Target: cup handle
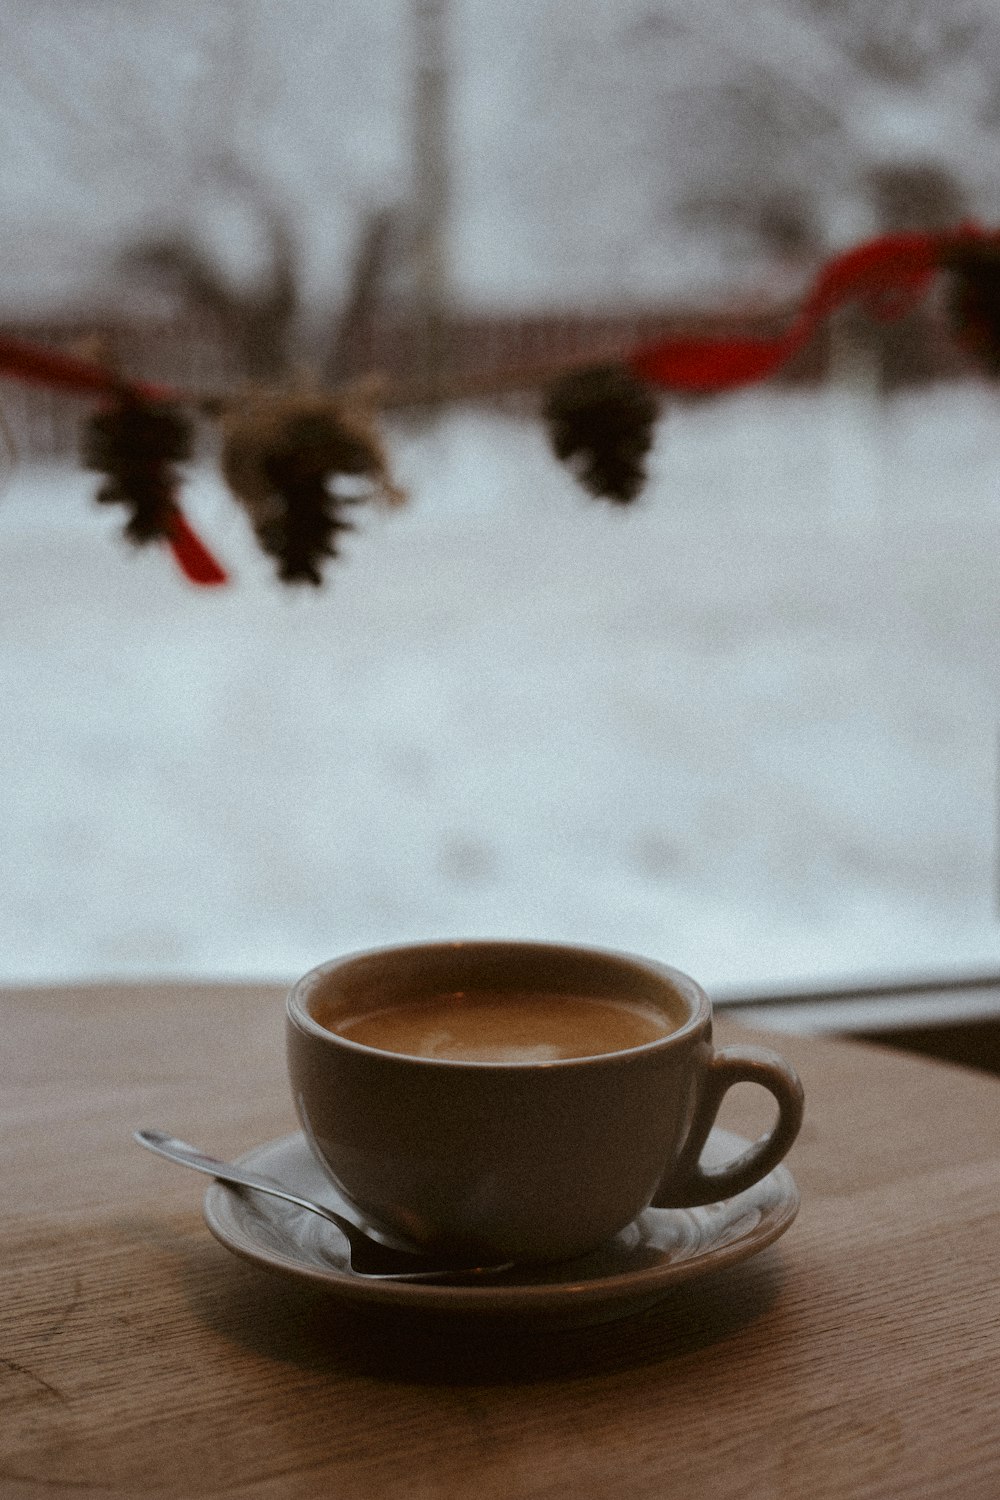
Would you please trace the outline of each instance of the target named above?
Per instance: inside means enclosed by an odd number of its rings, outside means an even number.
[[[804,1104],[803,1087],[795,1071],[780,1055],[759,1047],[732,1047],[715,1050],[707,1063],[698,1101],[678,1167],[660,1187],[650,1205],[656,1207],[693,1207],[729,1198],[753,1185],[774,1168],[788,1152],[801,1126]],[[756,1082],[772,1093],[778,1104],[778,1118],[772,1129],[727,1165],[704,1169],[699,1160],[726,1091],[738,1082]]]

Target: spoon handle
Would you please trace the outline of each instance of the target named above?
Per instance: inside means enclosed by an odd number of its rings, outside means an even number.
[[[136,1141],[151,1151],[171,1161],[194,1169],[223,1182],[269,1194],[322,1217],[336,1226],[347,1241],[351,1269],[360,1276],[383,1280],[462,1284],[496,1276],[512,1269],[512,1262],[491,1266],[448,1265],[414,1250],[393,1246],[372,1231],[368,1232],[320,1203],[298,1196],[270,1177],[249,1171],[234,1163],[221,1161],[162,1131],[151,1129],[138,1129],[132,1133]]]
[[[349,1225],[343,1217],[319,1203],[297,1196],[273,1179],[247,1171],[236,1164],[217,1159],[189,1144],[158,1130],[150,1129],[139,1129],[133,1132],[136,1142],[164,1158],[200,1171],[221,1181],[265,1192],[324,1217],[339,1228],[350,1238],[351,1231],[357,1232],[354,1225]]]

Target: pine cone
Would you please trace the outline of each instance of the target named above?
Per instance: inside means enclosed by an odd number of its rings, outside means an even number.
[[[644,460],[652,444],[653,428],[658,412],[658,402],[649,387],[635,378],[624,366],[608,365],[575,371],[560,379],[550,390],[543,410],[554,451],[559,460],[571,463],[580,483],[593,494],[623,505],[633,500],[641,492],[646,476]]]
[[[173,506],[177,477],[172,466],[189,458],[192,446],[190,425],[175,406],[165,403],[154,405],[126,395],[118,405],[93,414],[84,426],[82,441],[82,462],[86,468],[103,473],[106,477],[95,498],[102,504],[123,504],[129,513],[124,529],[125,536],[138,546],[164,536]]]
[[[278,560],[278,573],[283,581],[322,584],[321,562],[326,558],[338,556],[336,533],[356,529],[342,516],[346,501],[326,488],[331,472],[353,475],[364,471],[364,462],[357,445],[338,431],[332,422],[320,414],[307,414],[291,420],[283,430],[281,445],[269,450],[263,458],[263,470],[282,506],[259,526],[258,535],[264,550]]]
[[[1000,375],[1000,245],[970,241],[955,246],[943,256],[942,267],[952,273],[949,301],[949,307],[959,339],[980,361],[991,375]]]
[[[321,584],[324,560],[338,556],[337,534],[354,528],[344,512],[360,498],[337,493],[338,476],[366,477],[393,501],[400,497],[388,478],[385,456],[370,417],[350,400],[320,392],[257,392],[248,394],[224,415],[222,468],[228,484],[248,512],[263,550],[276,559],[282,581]]]

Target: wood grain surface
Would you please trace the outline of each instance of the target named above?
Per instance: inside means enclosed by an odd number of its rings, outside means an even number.
[[[135,1125],[162,1126],[225,1156],[296,1128],[284,1078],[280,988],[188,985],[2,991],[4,1215],[0,1248],[0,1497],[4,1500],[242,1497],[246,1499],[459,1500],[708,1497],[717,1500],[884,1497],[996,1500],[1000,1486],[1000,1080],[855,1043],[765,1037],[799,1067],[807,1093],[807,1124],[788,1161],[804,1195],[800,1218],[780,1243],[748,1262],[676,1291],[651,1313],[595,1328],[539,1336],[362,1317],[232,1257],[206,1233],[200,1210],[203,1182],[144,1153],[129,1138]],[[762,1127],[768,1107],[743,1087],[734,1091],[722,1123],[748,1133]],[[720,1041],[744,1036],[729,1022],[716,1028]]]

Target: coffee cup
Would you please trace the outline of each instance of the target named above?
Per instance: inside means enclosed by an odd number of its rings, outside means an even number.
[[[662,963],[602,950],[535,942],[457,941],[388,948],[345,956],[313,969],[293,986],[287,1002],[288,1068],[295,1106],[308,1142],[334,1184],[372,1227],[424,1250],[491,1261],[542,1261],[577,1257],[613,1237],[649,1206],[685,1208],[729,1198],[756,1183],[785,1156],[801,1126],[802,1085],[786,1060],[757,1046],[713,1048],[710,1001],[694,979]],[[760,1084],[776,1098],[779,1116],[770,1131],[724,1166],[702,1167],[699,1159],[726,1090],[740,1081]]]

